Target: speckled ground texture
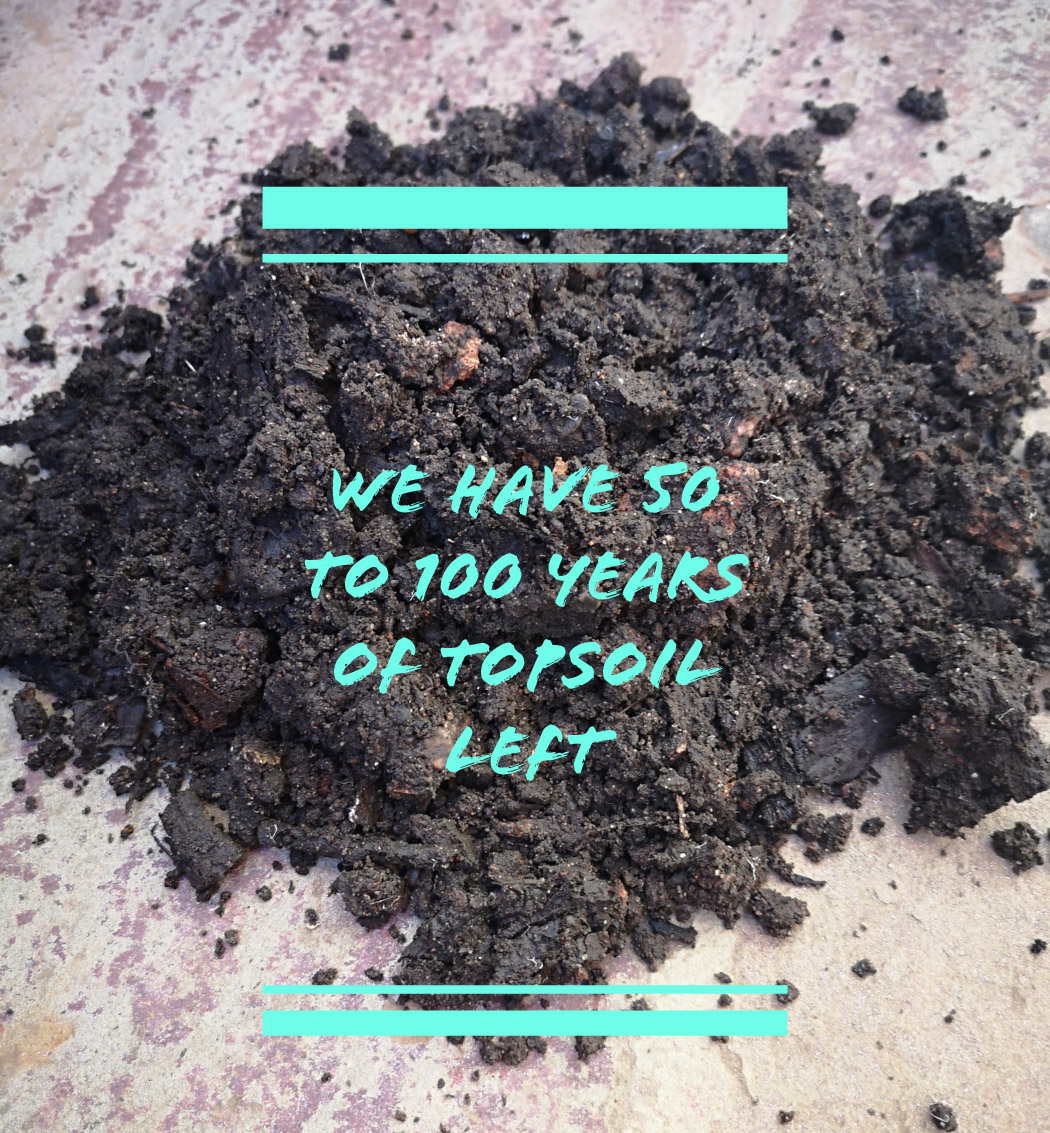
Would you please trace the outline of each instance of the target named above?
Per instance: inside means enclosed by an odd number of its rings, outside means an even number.
[[[590,1063],[578,1063],[567,1041],[521,1067],[484,1067],[470,1047],[415,1040],[263,1039],[259,1034],[262,983],[301,982],[325,962],[349,982],[392,959],[398,947],[384,932],[369,935],[325,897],[327,870],[302,878],[254,854],[232,878],[226,914],[162,886],[168,863],[149,835],[164,800],[156,795],[126,812],[100,776],[78,796],[36,773],[21,796],[10,792],[22,752],[7,706],[18,682],[6,676],[0,706],[0,1009],[0,1104],[0,1130],[237,1130],[524,1129],[760,1131],[778,1128],[778,1111],[794,1110],[793,1130],[930,1130],[929,1103],[949,1102],[965,1132],[1044,1128],[1050,1095],[1042,1068],[1050,1009],[1050,953],[1031,955],[1031,940],[1050,936],[1050,867],[1015,876],[989,849],[988,832],[1023,818],[1042,832],[1050,825],[1047,794],[992,815],[962,841],[905,835],[900,768],[891,760],[858,817],[881,813],[888,825],[878,839],[855,835],[847,851],[807,868],[830,884],[808,898],[814,914],[796,939],[777,943],[752,925],[724,933],[713,916],[698,916],[699,946],[664,965],[658,982],[710,982],[717,970],[749,983],[788,978],[800,987],[786,1040],[617,1040]],[[158,307],[195,239],[216,239],[229,225],[220,208],[243,191],[238,179],[292,141],[339,142],[345,110],[355,104],[399,140],[427,136],[426,112],[447,92],[452,106],[513,103],[570,76],[586,83],[612,55],[631,49],[652,74],[681,75],[700,118],[760,135],[806,124],[803,100],[856,102],[862,110],[851,133],[825,141],[825,167],[868,199],[884,192],[900,199],[965,172],[970,193],[1027,206],[1006,241],[1006,289],[1050,273],[1049,10],[1044,3],[934,3],[831,6],[814,2],[513,4],[315,4],[1,0],[0,22],[0,345],[24,346],[20,331],[35,319],[51,328],[60,353],[55,369],[3,360],[0,417],[19,415],[33,394],[62,384],[88,316],[77,307],[86,285],[99,284],[104,304],[122,283],[131,301]],[[944,87],[951,117],[925,126],[893,110],[910,84]],[[102,883],[81,881],[81,864],[100,858],[113,867]],[[213,942],[232,927],[241,941],[217,960]],[[635,983],[647,977],[625,959],[612,978]],[[861,982],[848,969],[863,956],[879,970]],[[328,47],[346,41],[351,58],[328,63]],[[264,904],[254,893],[265,882],[275,897]],[[320,924],[306,925],[308,907],[320,909]],[[1050,327],[1044,303],[1034,329]]]

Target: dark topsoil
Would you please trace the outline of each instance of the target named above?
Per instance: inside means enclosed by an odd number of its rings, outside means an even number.
[[[517,111],[467,110],[424,146],[396,146],[355,111],[342,163],[307,144],[290,148],[256,177],[263,184],[786,184],[791,220],[786,233],[262,233],[259,195],[245,198],[238,232],[202,260],[193,282],[170,293],[167,323],[136,308],[108,312],[103,348],[86,350],[63,393],[44,397],[31,418],[0,429],[0,442],[27,441],[50,478],[0,468],[0,659],[72,707],[72,723],[22,713],[41,740],[32,759],[54,775],[68,758],[88,769],[126,752],[114,787],[139,798],[160,782],[181,795],[164,816],[174,858],[204,898],[250,846],[287,846],[300,867],[328,856],[347,908],[373,926],[408,906],[423,922],[401,958],[400,979],[412,982],[600,982],[603,960],[629,943],[652,966],[691,935],[689,912],[704,907],[731,924],[747,909],[778,934],[801,922],[805,904],[769,890],[770,876],[806,883],[780,855],[809,785],[856,806],[880,749],[903,745],[913,773],[911,826],[949,834],[1050,784],[1048,753],[1030,726],[1032,669],[1049,660],[1046,603],[1016,570],[1023,554],[1050,563],[1041,503],[1049,476],[1046,437],[1028,443],[1028,470],[1007,457],[1037,386],[1030,335],[992,277],[1013,209],[938,190],[896,207],[878,247],[852,189],[824,181],[812,132],[733,142],[693,116],[677,79],[640,84],[637,63],[621,56],[587,90],[566,82],[556,98]],[[704,512],[648,514],[625,486],[616,511],[454,516],[441,503],[465,465],[609,465],[635,486],[652,463],[718,466],[723,495]],[[552,679],[531,695],[518,680],[490,689],[471,674],[448,690],[437,650],[464,637],[493,644],[633,640],[652,657],[666,641],[701,638],[720,675],[689,686],[592,682],[570,693]],[[753,563],[743,594],[720,604],[576,599],[560,610],[543,578],[547,557],[614,550],[631,568],[655,547],[675,556],[688,547],[711,558],[743,551]],[[261,266],[265,251],[351,251],[789,251],[788,265]],[[482,743],[510,724],[534,737],[550,721],[577,732],[596,722],[620,737],[594,750],[580,776],[566,763],[545,764],[533,782],[475,767],[452,776],[442,770],[450,742],[468,722]],[[512,549],[525,563],[526,582],[506,600],[413,601],[413,561],[430,552],[476,554],[483,565]],[[398,468],[411,461],[427,470],[428,508],[398,515],[386,495],[362,515],[332,509],[331,470]],[[383,658],[400,635],[418,642],[423,668],[380,697],[373,681],[344,689],[330,675],[339,652],[363,639]],[[302,561],[323,551],[379,555],[392,566],[392,582],[370,598],[350,600],[337,584],[312,601]],[[849,824],[807,823],[802,832],[818,853],[843,841]],[[201,799],[228,813],[228,836],[208,822]]]

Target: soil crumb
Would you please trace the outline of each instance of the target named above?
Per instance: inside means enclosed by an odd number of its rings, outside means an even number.
[[[916,86],[911,86],[899,99],[897,105],[902,112],[925,122],[946,120],[948,116],[947,102],[940,86],[932,91],[922,91]]]
[[[938,1130],[943,1130],[947,1133],[954,1133],[959,1127],[952,1108],[946,1104],[938,1102],[930,1105],[929,1112],[933,1124]]]
[[[1011,828],[1005,828],[993,832],[990,837],[993,848],[999,856],[1013,863],[1014,873],[1020,873],[1042,864],[1044,860],[1039,851],[1040,836],[1028,823],[1018,822]]]
[[[631,946],[652,968],[695,937],[688,915],[710,909],[729,926],[748,913],[777,936],[798,929],[807,905],[768,887],[772,877],[805,886],[778,852],[800,821],[819,851],[840,849],[852,822],[803,815],[805,790],[815,786],[858,805],[872,764],[886,747],[903,747],[912,772],[910,827],[949,834],[1050,785],[1048,753],[1031,726],[1033,670],[1050,659],[1046,599],[1017,569],[1023,556],[1050,564],[1050,537],[1039,501],[1050,477],[1039,449],[1026,469],[1010,458],[1040,373],[1030,335],[992,277],[1014,210],[942,190],[896,207],[878,243],[853,189],[825,181],[811,130],[734,141],[693,114],[679,79],[642,80],[639,63],[625,54],[594,79],[507,113],[484,107],[452,112],[443,133],[419,145],[396,145],[357,109],[348,114],[346,151],[338,161],[309,143],[290,146],[254,178],[259,185],[788,185],[789,230],[763,233],[762,250],[789,252],[788,264],[263,265],[261,253],[732,252],[754,250],[754,232],[262,232],[260,193],[245,197],[234,235],[196,253],[199,271],[169,294],[166,317],[132,306],[106,308],[102,347],[86,347],[63,392],[40,397],[30,418],[0,427],[0,444],[27,443],[47,477],[0,466],[0,661],[70,706],[71,718],[46,761],[49,775],[127,755],[113,786],[137,799],[162,784],[173,796],[162,817],[176,869],[206,898],[249,849],[285,849],[299,874],[326,859],[347,912],[374,929],[405,909],[420,919],[395,972],[406,983],[601,983],[605,959]],[[687,459],[719,468],[719,506],[650,514],[629,494],[602,516],[576,506],[475,520],[440,506],[467,464],[496,470],[609,466],[637,484],[647,467]],[[632,641],[654,655],[667,640],[701,639],[722,672],[694,685],[492,686],[473,674],[446,686],[439,651],[464,639],[516,644]],[[599,544],[636,566],[652,547],[745,550],[754,565],[734,602],[555,600],[541,581],[552,553],[578,558]],[[579,773],[560,761],[531,782],[478,765],[450,776],[443,759],[464,725],[489,742],[508,724],[535,736],[551,721],[578,733],[597,720],[618,733]],[[417,602],[410,564],[424,555],[472,553],[485,563],[512,549],[530,582],[502,601]],[[402,514],[384,496],[356,516],[332,508],[332,469],[372,476],[413,462],[427,474],[428,507]],[[417,643],[420,669],[388,696],[333,680],[334,659],[358,640],[382,657],[402,634]],[[392,580],[379,594],[353,599],[333,586],[313,601],[303,560],[324,549],[389,563]],[[486,1058],[520,1060],[536,1040],[485,1040]]]
[[[813,121],[816,132],[830,136],[839,136],[845,134],[852,128],[858,113],[858,108],[854,103],[842,102],[827,106],[819,106],[808,100],[803,106]]]

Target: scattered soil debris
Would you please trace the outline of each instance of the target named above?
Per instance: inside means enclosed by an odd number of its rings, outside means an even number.
[[[859,978],[863,979],[869,976],[876,974],[877,970],[870,960],[865,958],[858,961],[851,966],[851,972]]]

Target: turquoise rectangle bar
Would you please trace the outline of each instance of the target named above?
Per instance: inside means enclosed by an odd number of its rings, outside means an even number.
[[[499,985],[366,984],[362,985],[264,985],[261,992],[268,995],[296,994],[415,995],[531,995],[546,996],[569,995],[686,995],[731,993],[736,994],[782,994],[787,992],[787,985],[737,985],[733,984],[695,985]]]
[[[619,1036],[684,1037],[717,1035],[782,1037],[787,1035],[787,1011],[769,1010],[600,1010],[551,1010],[543,1011],[521,1010],[412,1011],[394,1010],[263,1010],[262,1035],[271,1036],[435,1037],[440,1036]]]
[[[263,253],[263,263],[302,264],[335,263],[346,264],[407,263],[674,263],[787,263],[787,254],[754,254],[748,253],[706,254],[518,254],[325,254]]]
[[[408,186],[392,187],[265,186],[262,191],[262,216],[264,229],[390,230],[419,229],[585,229],[787,229],[787,187],[649,187],[625,186],[551,187]]]

